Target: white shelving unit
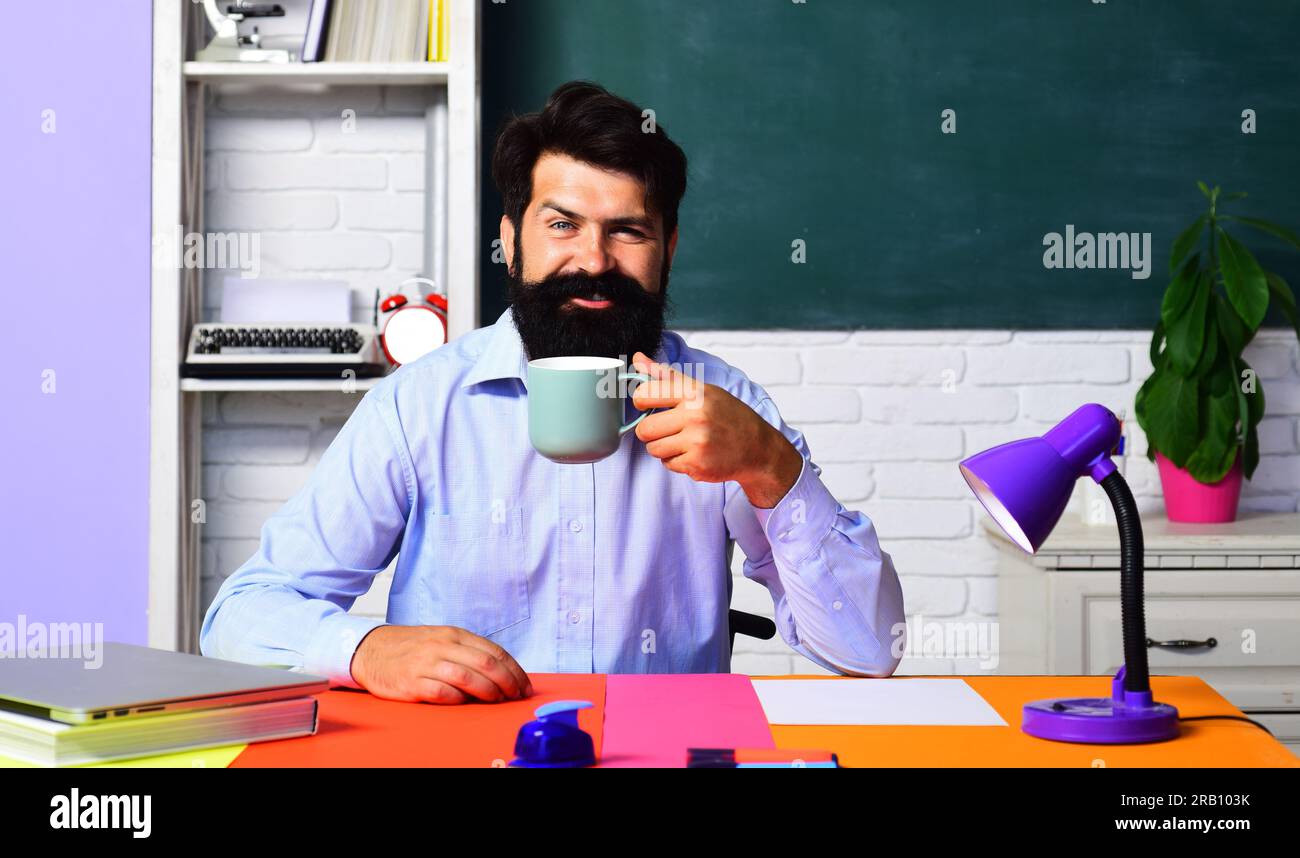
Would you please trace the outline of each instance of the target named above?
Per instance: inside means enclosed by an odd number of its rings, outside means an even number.
[[[270,379],[210,379],[182,378],[180,386],[181,391],[188,393],[243,392],[364,392],[373,388],[380,379],[368,378],[357,379],[345,385],[343,381],[332,379],[294,379],[290,380]]]
[[[480,38],[477,0],[452,0],[449,23],[449,63],[378,63],[250,64],[186,62],[187,34],[203,16],[200,5],[172,0],[153,0],[152,233],[162,241],[180,224],[188,231],[202,231],[203,115],[207,89],[229,85],[312,89],[358,86],[406,86],[439,88],[445,92],[446,118],[430,114],[427,153],[430,177],[426,242],[426,268],[440,255],[445,271],[423,273],[446,285],[449,307],[448,328],[452,339],[479,326],[478,283],[480,139]],[[149,565],[149,646],[196,652],[199,615],[199,525],[191,521],[191,501],[200,497],[201,397],[225,391],[344,391],[343,380],[219,380],[181,379],[179,370],[190,325],[199,319],[197,272],[177,268],[155,256],[151,276],[151,365]],[[348,388],[359,394],[373,387],[375,380],[357,379]]]
[[[183,73],[187,81],[215,84],[226,82],[266,84],[278,84],[286,82],[318,83],[328,85],[433,85],[446,84],[450,77],[451,63],[328,63],[250,64],[203,62],[184,62]]]

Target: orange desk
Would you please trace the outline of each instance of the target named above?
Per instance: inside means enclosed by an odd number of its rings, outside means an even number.
[[[775,726],[771,728],[778,748],[824,748],[839,753],[841,764],[850,767],[1234,767],[1300,767],[1300,759],[1258,727],[1239,721],[1198,721],[1180,725],[1180,737],[1169,742],[1140,745],[1085,745],[1056,742],[1025,735],[1020,729],[1022,705],[1035,700],[1062,697],[1110,697],[1111,677],[960,676],[1002,716],[1008,727],[887,726]],[[1198,677],[1151,676],[1155,700],[1176,706],[1181,717],[1244,714]],[[808,677],[835,682],[840,677]]]
[[[1025,702],[1050,697],[1109,696],[1110,676],[1072,677],[971,676],[934,679],[964,679],[1008,722],[1006,727],[895,726],[775,726],[770,729],[777,748],[834,750],[844,766],[857,767],[1300,767],[1300,760],[1261,729],[1242,722],[1206,721],[1183,724],[1181,737],[1170,742],[1139,746],[1075,745],[1037,739],[1020,732],[1020,708]],[[451,707],[380,700],[362,692],[334,690],[321,695],[320,728],[316,736],[246,746],[231,766],[500,766],[511,759],[516,731],[542,703],[565,698],[591,699],[597,707],[580,713],[581,726],[593,735],[599,756],[603,723],[604,677],[600,675],[532,674],[536,695],[524,701]],[[1152,676],[1155,699],[1175,705],[1182,716],[1243,714],[1201,680],[1193,677]],[[840,677],[785,677],[813,681],[840,681]]]

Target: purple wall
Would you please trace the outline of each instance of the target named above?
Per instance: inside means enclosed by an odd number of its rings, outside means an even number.
[[[4,4],[5,43],[0,55],[0,343],[0,623],[16,623],[20,613],[30,621],[103,623],[107,640],[146,642],[149,440],[151,4],[145,0],[112,3],[83,0]],[[55,393],[43,393],[45,371],[54,370]],[[47,110],[53,111],[54,133],[43,133]]]

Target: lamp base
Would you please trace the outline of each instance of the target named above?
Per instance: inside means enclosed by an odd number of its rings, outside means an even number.
[[[1177,737],[1179,730],[1178,713],[1175,706],[1154,702],[1150,691],[1138,692],[1126,691],[1123,686],[1125,668],[1121,667],[1112,682],[1112,698],[1080,698],[1034,701],[1023,707],[1022,731],[1029,735],[1055,741],[1094,744],[1132,744],[1165,741]]]

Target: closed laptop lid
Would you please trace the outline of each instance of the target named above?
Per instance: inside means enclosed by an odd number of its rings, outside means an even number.
[[[59,651],[29,651],[21,657],[11,652],[0,655],[0,706],[28,710],[34,708],[75,713],[126,708],[233,695],[256,695],[260,699],[314,694],[329,688],[325,678],[279,668],[264,667],[121,643],[110,642]]]

